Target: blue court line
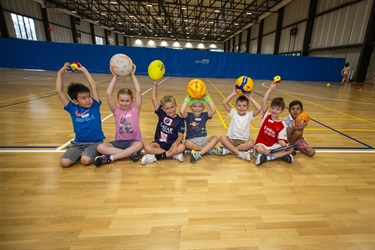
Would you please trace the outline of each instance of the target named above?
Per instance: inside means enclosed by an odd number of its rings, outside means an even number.
[[[4,108],[13,106],[21,104],[26,103],[33,101],[42,99],[57,95],[58,94],[55,93],[45,96],[40,97],[28,100],[15,103],[9,104],[10,105],[0,106],[0,108]],[[107,81],[105,82],[96,84],[97,86],[103,84],[107,82]]]
[[[57,146],[0,146],[0,148],[5,148],[3,149],[8,148],[57,148]]]
[[[375,148],[371,146],[352,137],[333,128],[326,125],[322,123],[317,121],[317,120],[310,118],[310,120],[312,120],[317,123],[327,128],[348,138],[357,142],[358,143],[363,145],[369,149],[373,149]]]
[[[373,149],[375,148],[371,146],[352,137],[333,128],[326,125],[322,123],[317,121],[318,120],[312,119],[310,116],[310,120],[311,120],[331,130],[348,138],[355,141],[356,142],[365,146],[367,148],[361,148],[364,149]],[[264,95],[262,95],[254,91],[254,93],[262,97],[264,97]],[[338,148],[341,149],[349,149],[347,148]],[[268,99],[271,101],[273,101],[270,98]],[[332,149],[330,146],[329,149]],[[288,109],[288,107],[285,108]],[[359,148],[354,148],[357,149]]]
[[[9,104],[10,105],[1,106],[0,108],[4,108],[13,106],[29,102],[42,99],[50,97],[56,95],[56,93],[49,95],[36,98],[28,100],[15,103]]]

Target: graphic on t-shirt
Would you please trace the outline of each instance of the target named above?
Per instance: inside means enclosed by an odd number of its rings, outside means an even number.
[[[164,117],[164,121],[163,119],[164,124],[169,125],[167,126],[172,126],[173,122],[173,120],[167,117]]]
[[[75,112],[75,116],[78,117],[85,118],[89,116],[91,114],[87,113],[89,112],[89,110],[85,110],[84,112],[80,114],[78,110]]]
[[[131,122],[130,124],[126,119],[127,118],[121,118],[119,126],[119,131],[120,135],[122,133],[133,133]]]
[[[205,136],[207,132],[206,133],[206,128],[201,128],[200,123],[195,121],[191,121],[193,122],[190,122],[189,126],[192,131],[194,131],[194,133],[198,135],[199,134],[203,136]]]

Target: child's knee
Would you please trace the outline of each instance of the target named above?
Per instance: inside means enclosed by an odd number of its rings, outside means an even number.
[[[73,163],[70,159],[65,158],[61,158],[60,161],[60,166],[64,168],[70,167]]]
[[[87,156],[82,156],[81,159],[81,161],[80,161],[82,165],[86,166],[91,164],[94,162]]]

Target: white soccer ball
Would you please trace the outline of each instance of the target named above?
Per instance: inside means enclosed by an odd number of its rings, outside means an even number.
[[[129,76],[133,69],[133,63],[131,59],[131,58],[124,54],[116,54],[111,58],[110,63],[110,71],[119,76]]]

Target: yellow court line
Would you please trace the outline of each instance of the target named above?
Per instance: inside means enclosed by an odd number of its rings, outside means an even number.
[[[373,122],[368,121],[368,120],[356,117],[337,110],[326,107],[327,106],[320,105],[314,102],[309,101],[305,99],[301,98],[298,97],[293,95],[287,94],[286,93],[280,90],[280,92],[282,92],[286,95],[297,99],[303,100],[305,102],[310,103],[312,104],[320,107],[334,112],[337,113],[350,117],[356,120],[363,121],[367,123],[375,125],[375,123]]]
[[[223,98],[224,99],[226,98],[220,90],[208,79],[207,80],[215,89]],[[224,121],[224,120],[219,111],[218,112],[218,108],[217,111],[219,118],[221,121],[225,129],[229,128],[228,127]],[[233,106],[232,103],[229,103],[230,107],[231,106],[234,110],[235,108],[234,104]],[[249,127],[254,128],[252,124],[249,125],[251,126]]]

